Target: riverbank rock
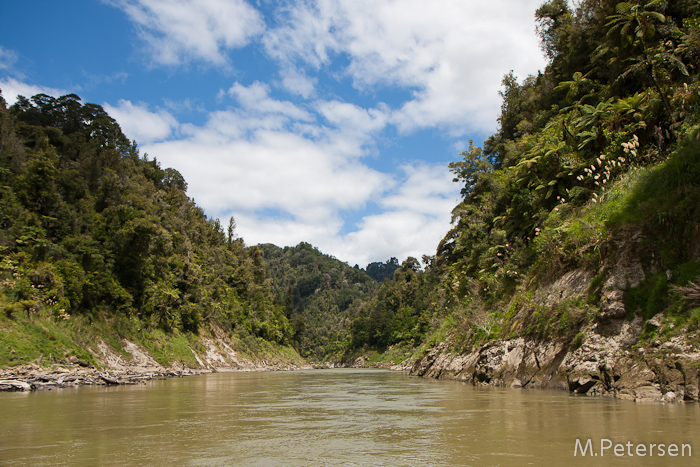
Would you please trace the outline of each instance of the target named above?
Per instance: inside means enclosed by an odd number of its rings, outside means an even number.
[[[613,397],[641,402],[650,401],[672,403],[687,401],[698,401],[700,382],[699,378],[700,356],[697,351],[687,351],[689,346],[678,337],[675,343],[679,353],[657,352],[637,353],[630,348],[630,334],[634,335],[637,331],[633,329],[623,330],[628,327],[635,328],[639,323],[626,321],[620,324],[621,333],[605,336],[591,331],[578,349],[572,350],[564,342],[530,340],[522,338],[492,341],[471,352],[455,354],[448,351],[448,345],[443,343],[431,349],[414,363],[410,371],[412,375],[441,379],[452,379],[486,386],[520,388],[551,388],[566,389],[576,394]]]
[[[579,298],[590,304],[589,287],[595,277],[600,286],[599,312],[594,319],[583,322],[576,337],[576,346],[572,346],[572,337],[576,330],[566,336],[547,339],[520,337],[490,341],[471,351],[458,353],[450,352],[449,340],[429,349],[412,364],[410,373],[419,376],[443,379],[454,379],[474,384],[518,388],[559,388],[583,395],[613,397],[641,402],[649,401],[671,403],[700,400],[700,350],[694,337],[681,332],[666,342],[656,341],[648,348],[640,348],[638,344],[645,328],[661,329],[665,320],[661,314],[645,321],[640,315],[628,320],[626,305],[627,290],[640,285],[647,276],[645,270],[653,274],[663,270],[659,261],[644,245],[644,237],[638,232],[629,232],[612,239],[603,248],[605,260],[597,275],[585,270],[569,271],[533,291],[533,300],[540,306],[551,309],[566,300]],[[518,313],[513,320],[511,332],[524,332],[523,322],[528,318]]]

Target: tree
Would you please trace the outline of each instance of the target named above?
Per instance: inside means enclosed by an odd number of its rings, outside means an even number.
[[[376,281],[381,283],[386,279],[390,279],[393,277],[395,270],[399,268],[399,263],[397,258],[393,257],[384,263],[378,262],[369,263],[366,269],[366,273]]]
[[[540,6],[537,10],[535,14],[537,25],[536,29],[537,33],[540,37],[542,49],[549,58],[551,60],[564,52],[565,27],[571,24],[572,16],[567,0],[549,0]]]
[[[663,4],[662,0],[653,0],[643,6],[638,4],[627,2],[618,3],[616,7],[616,14],[609,17],[609,21],[606,26],[609,26],[608,38],[618,32],[623,46],[632,49],[641,44],[642,54],[632,58],[633,64],[624,71],[618,79],[623,79],[633,72],[643,71],[647,73],[660,97],[669,116],[672,112],[670,103],[660,84],[663,65],[667,63],[678,69],[684,75],[688,76],[687,69],[681,60],[664,43],[652,48],[651,41],[656,37],[658,26],[666,22],[666,17],[661,13],[653,9]]]
[[[230,217],[228,226],[227,231],[227,241],[230,246],[237,237],[237,235],[235,231],[236,229],[236,223],[233,217]]]
[[[485,174],[489,174],[493,172],[494,168],[493,164],[488,156],[483,153],[482,149],[474,145],[472,140],[469,140],[469,150],[460,153],[464,160],[457,162],[453,162],[449,164],[450,171],[455,175],[454,182],[458,182],[464,184],[461,193],[463,197],[467,197],[472,191],[480,178]]]
[[[591,92],[594,87],[594,84],[587,76],[580,72],[575,72],[570,81],[564,81],[559,83],[554,89],[555,91],[562,90],[567,90],[566,99],[572,103],[576,102],[580,104],[587,98],[595,96],[593,92]],[[585,93],[585,95],[579,98],[580,95]]]

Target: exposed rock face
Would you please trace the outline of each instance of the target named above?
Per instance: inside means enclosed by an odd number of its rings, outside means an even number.
[[[411,370],[411,374],[442,379],[455,379],[480,385],[530,387],[553,387],[566,388],[566,383],[557,372],[566,353],[564,346],[557,342],[537,343],[520,338],[510,340],[498,340],[489,342],[473,353],[453,354],[446,352],[446,344],[443,343],[433,349],[424,357],[415,362]]]
[[[577,269],[566,273],[551,284],[544,286],[535,291],[535,299],[548,305],[552,305],[567,299],[582,295],[586,292],[589,284],[594,275],[591,271]]]
[[[410,374],[428,377],[456,379],[478,385],[521,387],[562,388],[580,394],[615,397],[628,400],[675,402],[699,400],[699,387],[700,349],[688,342],[687,336],[681,334],[664,343],[658,342],[651,349],[635,348],[645,326],[661,328],[661,315],[645,322],[640,315],[629,321],[625,305],[626,291],[639,285],[646,278],[646,273],[653,274],[664,270],[661,263],[649,249],[644,247],[644,237],[638,233],[627,233],[603,246],[604,262],[598,273],[604,277],[599,303],[600,312],[592,323],[581,329],[584,338],[575,350],[568,339],[542,340],[521,337],[516,339],[491,341],[472,352],[456,354],[448,352],[448,343],[442,343],[429,351],[414,363]],[[583,270],[574,270],[561,275],[557,280],[534,291],[534,299],[541,304],[550,307],[566,299],[585,295],[594,274]],[[515,319],[522,319],[519,312]]]
[[[413,375],[443,379],[454,379],[478,385],[505,386],[516,388],[550,388],[567,389],[574,393],[642,401],[662,401],[667,402],[698,401],[700,352],[679,340],[667,349],[671,352],[636,352],[630,349],[628,337],[640,327],[641,319],[630,322],[626,321],[619,327],[630,328],[606,337],[591,330],[580,349],[572,350],[562,342],[526,340],[522,338],[491,341],[474,352],[456,354],[448,353],[446,343],[440,344],[414,363],[410,371]]]

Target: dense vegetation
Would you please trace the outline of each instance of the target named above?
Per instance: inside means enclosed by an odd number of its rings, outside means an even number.
[[[268,244],[260,246],[267,264],[274,286],[277,302],[284,305],[286,315],[290,317],[295,333],[295,340],[301,355],[319,361],[339,359],[348,345],[351,324],[357,317],[362,304],[372,297],[378,286],[375,280],[363,271],[322,253],[308,243],[301,243],[294,247],[281,248]]]
[[[400,267],[399,262],[397,258],[393,257],[383,263],[381,262],[373,262],[367,265],[366,269],[366,273],[375,280],[380,283],[387,279],[392,279],[395,271]]]
[[[40,314],[67,321],[73,316],[95,319],[118,319],[137,322],[136,328],[196,333],[202,325],[212,325],[245,338],[251,336],[284,344],[291,342],[293,332],[283,306],[277,304],[261,251],[257,247],[247,248],[236,236],[233,220],[226,233],[217,220],[208,219],[186,194],[187,184],[175,169],[162,169],[158,161],[139,154],[136,146],[123,135],[118,125],[99,105],[83,104],[75,94],[56,98],[40,94],[30,99],[21,98],[9,109],[0,101],[0,257],[3,315],[10,319],[20,314]]]
[[[365,271],[324,255],[307,243],[281,249],[270,244],[247,248],[236,235],[232,219],[226,233],[217,220],[208,219],[186,194],[187,183],[175,169],[164,169],[137,150],[100,106],[81,103],[77,96],[20,98],[10,109],[0,102],[0,253],[4,320],[43,314],[60,323],[78,316],[97,322],[131,322],[131,329],[193,335],[212,325],[254,343],[255,338],[293,346],[312,359],[344,359],[369,351],[414,348],[449,336],[454,346],[473,346],[488,339],[518,335],[577,339],[575,334],[599,313],[608,251],[628,238],[640,239],[655,268],[640,285],[627,291],[627,311],[650,318],[662,310],[677,324],[696,330],[700,325],[698,277],[700,273],[700,93],[700,4],[695,0],[647,1],[581,0],[573,9],[567,0],[547,0],[535,13],[543,51],[550,60],[546,70],[518,82],[512,73],[504,76],[499,130],[480,147],[472,145],[450,167],[462,189],[463,200],[454,208],[452,228],[438,246],[435,256],[398,262],[396,258],[368,265]],[[536,289],[573,269],[592,273],[588,297],[546,307],[533,298]]]
[[[607,244],[636,235],[646,239],[645,246],[658,264],[659,272],[628,293],[628,309],[648,317],[666,310],[680,323],[698,324],[700,312],[688,310],[688,301],[673,291],[684,290],[686,298],[692,295],[693,281],[700,273],[700,209],[700,84],[697,77],[700,60],[700,3],[691,0],[629,2],[582,0],[574,10],[566,0],[548,0],[537,10],[536,17],[543,50],[550,60],[546,70],[519,83],[511,73],[503,77],[502,110],[497,133],[487,139],[482,148],[472,145],[450,167],[462,188],[463,201],[453,210],[453,226],[438,247],[436,256],[420,277],[432,277],[418,302],[406,304],[401,313],[384,313],[380,296],[396,296],[390,303],[408,299],[401,276],[384,285],[356,326],[353,344],[386,345],[422,336],[420,326],[409,335],[394,331],[391,339],[377,329],[404,329],[404,323],[432,323],[432,339],[451,334],[453,342],[472,345],[494,337],[525,334],[569,337],[599,312],[601,268],[605,267]],[[574,268],[594,272],[589,301],[566,303],[551,310],[533,301],[533,290]],[[364,321],[372,333],[362,332]]]
[[[401,343],[413,346],[421,343],[432,323],[432,316],[436,303],[432,302],[431,292],[436,282],[435,274],[421,270],[420,263],[414,258],[410,257],[395,271],[392,279],[384,282],[373,297],[363,305],[357,318],[352,324],[352,336],[350,350],[356,350],[367,346],[383,351],[392,345]]]

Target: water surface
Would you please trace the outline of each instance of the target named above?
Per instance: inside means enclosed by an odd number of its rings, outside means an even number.
[[[90,387],[28,393],[0,393],[0,466],[104,465],[109,466],[153,465],[158,466],[433,466],[603,465],[630,466],[700,465],[700,409],[697,404],[679,405],[641,404],[607,399],[572,396],[562,391],[475,388],[465,383],[421,379],[390,371],[347,369],[257,373],[221,373],[151,382],[140,386]],[[678,444],[678,457],[660,456],[658,444]],[[594,451],[575,452],[577,438],[585,448],[588,438]],[[615,456],[614,445],[626,443],[623,456]],[[634,455],[638,444],[645,445],[646,457]],[[681,457],[680,445],[688,444],[693,451]],[[610,440],[611,448],[601,452],[601,440]]]

